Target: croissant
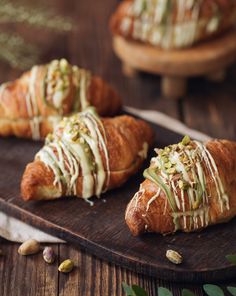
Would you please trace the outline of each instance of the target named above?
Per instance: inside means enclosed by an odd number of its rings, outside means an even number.
[[[99,197],[101,193],[113,188],[121,186],[125,181],[139,169],[147,155],[148,148],[152,142],[153,136],[152,130],[146,122],[125,115],[112,118],[106,118],[100,119],[94,111],[90,109],[83,112],[64,119],[57,127],[53,133],[47,136],[45,145],[36,155],[34,162],[28,164],[23,175],[21,186],[21,194],[24,200],[54,199],[64,196],[69,196],[73,195],[87,199],[94,195]]]
[[[114,35],[119,35],[125,38],[139,41],[159,47],[168,49],[190,47],[195,43],[208,38],[228,29],[235,24],[236,16],[236,2],[233,0],[197,0],[193,1],[183,0],[133,0],[126,0],[121,3],[111,19],[111,29]]]
[[[60,121],[63,116],[81,111],[90,105],[96,107],[97,111],[100,115],[111,116],[117,113],[121,107],[121,100],[117,93],[105,82],[101,78],[94,76],[88,71],[69,64],[64,58],[60,60],[54,60],[47,65],[35,66],[30,71],[25,73],[17,80],[3,84],[0,88],[0,136],[8,136],[13,135],[20,137],[38,139],[45,138],[48,133],[52,131],[54,125]]]
[[[157,156],[151,159],[150,167],[144,171],[145,180],[140,186],[139,190],[127,206],[125,217],[128,226],[133,235],[138,235],[145,232],[153,232],[165,234],[176,232],[178,230],[185,232],[190,232],[200,230],[214,224],[226,222],[233,218],[236,214],[236,143],[225,140],[211,140],[203,144],[197,141],[192,141],[186,136],[181,143],[172,145],[162,149],[156,149]]]

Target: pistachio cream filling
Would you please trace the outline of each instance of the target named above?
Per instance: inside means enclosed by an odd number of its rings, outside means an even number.
[[[209,213],[210,198],[212,197],[211,187],[207,181],[208,174],[215,184],[213,190],[216,190],[218,200],[221,213],[229,209],[229,200],[220,177],[218,169],[213,157],[205,145],[197,141],[192,141],[186,135],[180,143],[168,146],[163,149],[156,149],[157,156],[151,159],[150,167],[144,171],[144,177],[157,184],[163,193],[164,192],[172,213],[173,221],[175,225],[175,230],[180,229],[180,219],[183,219],[183,226],[185,230],[193,229],[197,229],[208,225],[210,220]],[[155,198],[159,198],[160,190],[158,194]],[[148,204],[147,209],[149,208],[150,204]],[[150,201],[153,202],[153,197]]]
[[[91,78],[90,72],[71,65],[64,59],[59,60],[54,60],[46,66],[47,68],[46,74],[44,79],[41,83],[44,103],[57,111],[59,117],[64,115],[63,106],[68,95],[72,88],[75,88],[75,95],[73,99],[73,106],[71,113],[85,110],[90,105],[87,96],[87,91],[90,84]],[[25,98],[26,102],[27,110],[30,120],[30,126],[32,134],[32,138],[37,140],[41,138],[40,131],[40,112],[38,107],[36,89],[37,77],[40,66],[34,66],[31,71],[28,83],[28,92]]]
[[[132,29],[132,34],[133,38],[140,40],[144,42],[148,42],[154,45],[158,45],[164,48],[169,48],[173,46],[179,48],[192,45],[198,36],[199,32],[205,26],[208,33],[212,33],[216,31],[220,24],[221,16],[219,7],[215,5],[215,14],[209,19],[200,20],[199,17],[201,6],[203,0],[175,0],[177,1],[169,0],[135,0],[130,7],[127,16],[122,20],[121,29],[124,34],[128,34]],[[177,13],[175,24],[173,20],[173,10]],[[191,15],[189,12],[191,9]]]
[[[93,108],[88,108],[87,110],[67,118],[63,119],[53,134],[48,135],[45,146],[42,148],[36,156],[36,158],[44,162],[46,166],[52,170],[55,176],[54,185],[58,186],[61,194],[70,195],[79,195],[77,182],[79,176],[82,177],[82,196],[85,200],[94,195],[99,197],[101,193],[107,190],[109,184],[110,172],[108,151],[106,147],[107,140],[103,125]]]

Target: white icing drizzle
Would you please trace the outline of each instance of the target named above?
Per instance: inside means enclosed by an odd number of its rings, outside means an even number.
[[[156,200],[157,197],[159,197],[161,191],[160,187],[157,192],[155,193],[157,194],[155,194],[151,197],[147,203],[146,212],[148,212],[150,206],[153,201]]]
[[[35,140],[39,140],[41,136],[40,133],[40,128],[41,118],[39,117],[39,113],[37,100],[35,92],[35,84],[37,79],[38,67],[39,66],[34,66],[31,71],[28,83],[28,92],[25,97],[27,110],[29,118],[32,137]]]
[[[148,143],[146,142],[144,142],[142,148],[138,153],[138,157],[139,156],[144,159],[148,158],[147,157],[148,149]]]
[[[9,82],[7,82],[0,85],[0,105],[1,103],[3,107],[7,113],[7,107],[2,104],[2,100],[2,96],[4,96],[4,93],[9,84]]]
[[[220,19],[216,8],[216,14],[209,19],[200,19],[199,15],[202,3],[202,0],[195,1],[191,0],[134,0],[126,15],[121,22],[120,29],[126,36],[130,31],[133,38],[144,42],[148,42],[156,46],[160,46],[167,49],[173,47],[178,48],[190,46],[194,43],[197,38],[200,31],[204,28],[208,34],[216,31],[219,27]],[[174,21],[173,13],[176,9],[177,17],[175,24]],[[192,14],[188,14],[190,10]]]
[[[100,196],[101,193],[107,190],[110,174],[109,161],[109,157],[106,145],[106,137],[104,128],[101,122],[97,116],[93,111],[89,110],[63,120],[61,125],[63,129],[61,136],[57,136],[58,130],[55,131],[53,140],[44,146],[36,156],[36,158],[41,160],[50,168],[51,168],[55,176],[54,184],[58,185],[61,195],[64,191],[62,190],[66,188],[66,195],[78,195],[77,186],[78,177],[82,175],[82,197],[86,199],[94,195]],[[82,124],[82,130],[73,126],[77,124],[77,123]],[[102,160],[101,151],[103,152],[105,160],[105,167]],[[74,132],[79,133],[79,137],[74,140]],[[94,164],[92,162],[91,156],[94,160]]]
[[[81,69],[80,74],[80,91],[81,109],[82,111],[86,109],[89,105],[89,103],[87,97],[87,93],[88,87],[90,83],[90,73],[88,71],[84,70]]]
[[[169,182],[171,183],[171,187],[173,188],[173,192],[175,200],[175,202],[177,206],[177,207],[180,211],[181,207],[180,202],[178,196],[177,190],[175,185],[174,182],[174,181]]]
[[[9,84],[10,83],[4,83],[0,85],[0,99],[2,97],[5,91]],[[1,99],[0,101],[1,103]]]
[[[134,197],[135,203],[135,207],[137,207],[139,200],[145,192],[145,190],[146,189],[142,188],[142,184],[141,184],[138,192],[135,193]]]
[[[202,156],[205,161],[205,163],[214,181],[221,209],[222,214],[224,210],[224,205],[228,211],[229,209],[229,199],[226,193],[225,192],[222,182],[219,175],[218,169],[214,160],[212,156],[205,146],[199,142],[195,141],[196,144],[200,150],[202,154]]]
[[[172,213],[175,225],[177,230],[179,226],[178,221],[182,216],[183,220],[183,225],[184,229],[197,229],[208,225],[210,220],[209,213],[209,200],[211,197],[209,184],[205,183],[207,179],[206,175],[208,171],[210,178],[214,181],[214,185],[216,190],[221,213],[230,209],[229,203],[229,199],[226,193],[216,164],[211,154],[204,144],[197,141],[193,141],[183,145],[182,142],[177,145],[173,145],[156,151],[161,154],[152,159],[149,170],[156,170],[156,178],[147,170],[145,177],[155,180],[161,189],[163,190],[164,183],[169,189],[169,193],[165,189],[166,197],[166,202],[164,211],[164,215],[166,212],[167,200],[173,211]],[[186,205],[186,198],[188,198],[188,209]],[[189,221],[189,226],[187,225],[187,221]],[[175,206],[173,210],[173,202]],[[148,203],[146,208],[149,208]]]

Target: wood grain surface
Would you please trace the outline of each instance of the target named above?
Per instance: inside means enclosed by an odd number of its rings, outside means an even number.
[[[8,26],[18,32],[22,33],[28,40],[39,43],[42,50],[42,63],[52,58],[65,56],[72,62],[89,68],[106,79],[118,88],[124,99],[125,104],[141,108],[160,110],[187,123],[191,127],[196,128],[213,136],[236,140],[236,121],[234,111],[236,107],[236,66],[231,67],[226,81],[222,84],[210,83],[202,79],[191,79],[190,84],[189,95],[185,97],[179,102],[163,100],[160,94],[160,81],[158,77],[142,74],[131,79],[124,77],[121,72],[121,66],[112,51],[111,37],[107,29],[109,16],[119,1],[111,0],[106,0],[95,2],[91,0],[81,1],[51,0],[46,4],[54,6],[61,12],[70,15],[76,20],[77,26],[76,30],[69,34],[57,36],[52,33],[43,31],[37,32],[31,28],[20,25]],[[69,245],[55,245],[59,255],[59,261],[69,257],[74,259],[78,268],[68,276],[57,273],[57,264],[50,266],[45,265],[40,255],[24,258],[17,255],[18,244],[14,244],[4,241],[0,241],[1,247],[6,255],[0,258],[0,295],[8,296],[13,295],[21,296],[36,295],[123,295],[121,287],[122,281],[143,286],[151,296],[157,295],[157,286],[165,286],[171,289],[175,295],[181,295],[181,288],[190,288],[198,295],[205,295],[199,285],[177,284],[156,279],[156,278],[143,276],[98,259],[80,250]],[[10,69],[7,64],[1,63],[0,74],[1,81],[16,78],[21,72]],[[224,287],[228,285],[236,285],[236,280],[226,283],[220,283]]]
[[[129,179],[122,187],[103,194],[100,200],[93,198],[94,205],[92,207],[82,199],[68,197],[53,201],[25,202],[20,198],[20,181],[25,167],[34,157],[35,151],[39,150],[42,144],[20,139],[0,139],[0,161],[2,168],[0,175],[0,206],[4,212],[29,224],[74,244],[103,259],[144,274],[173,281],[197,282],[214,281],[232,278],[236,276],[236,269],[225,258],[225,254],[232,254],[236,248],[236,219],[228,223],[208,228],[200,233],[186,234],[182,233],[166,236],[150,234],[134,238],[129,231],[124,219],[125,208],[130,200],[134,195],[143,179],[142,172],[154,153],[151,151],[145,164],[138,174]],[[175,134],[157,126],[152,125],[156,135],[153,147],[162,147],[179,141],[182,136]],[[183,254],[184,262],[179,266],[175,266],[165,258],[165,254],[168,249],[173,249]]]

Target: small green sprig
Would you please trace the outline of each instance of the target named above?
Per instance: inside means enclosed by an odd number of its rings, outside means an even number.
[[[158,296],[173,296],[173,293],[168,289],[164,287],[158,287]]]
[[[229,254],[231,255],[227,255],[226,258],[231,264],[236,265],[236,254]]]
[[[45,7],[33,7],[27,6],[14,2],[14,4],[10,1],[0,0],[0,23],[24,23],[35,27],[44,28],[57,31],[69,31],[72,29],[73,25],[71,20],[57,15],[56,16],[55,12]]]
[[[224,292],[219,286],[210,284],[205,284],[203,287],[203,289],[208,296],[224,296]]]
[[[0,59],[8,63],[10,66],[20,68],[18,69],[24,70],[30,68],[32,65],[37,63],[39,59],[39,50],[35,46],[31,44],[27,44],[24,39],[17,35],[12,34],[12,33],[3,32],[1,33],[0,34],[0,48],[1,46],[0,55]]]
[[[130,286],[123,282],[122,285],[125,292],[127,296],[148,296],[147,292],[142,288],[137,285],[134,285]]]
[[[183,289],[181,295],[182,296],[195,296],[195,292],[194,294],[191,290],[187,289]]]
[[[234,287],[228,286],[227,289],[230,294],[234,296],[236,296],[236,287]]]
[[[136,285],[134,285],[130,286],[123,282],[122,285],[124,290],[126,294],[126,296],[148,296],[147,292],[142,288]],[[225,294],[222,288],[216,285],[210,284],[205,284],[204,286],[203,284],[203,289],[206,295],[209,296],[225,296]],[[173,295],[172,291],[167,288],[163,287],[158,287],[158,291],[157,292],[158,296],[173,296]],[[182,289],[181,294],[181,296],[196,296],[194,292],[188,289]],[[236,296],[236,287],[227,286],[227,290],[232,296]]]
[[[21,1],[0,0],[0,24],[21,23],[29,26],[32,28],[45,29],[57,32],[57,33],[71,31],[74,26],[72,20],[56,14],[53,10],[41,4],[36,6],[25,4]],[[38,48],[32,44],[29,43],[21,37],[11,32],[4,32],[4,27],[1,34],[0,32],[0,44],[1,48],[0,53],[0,60],[7,62],[11,66],[23,70],[28,69],[39,62],[40,52]]]

